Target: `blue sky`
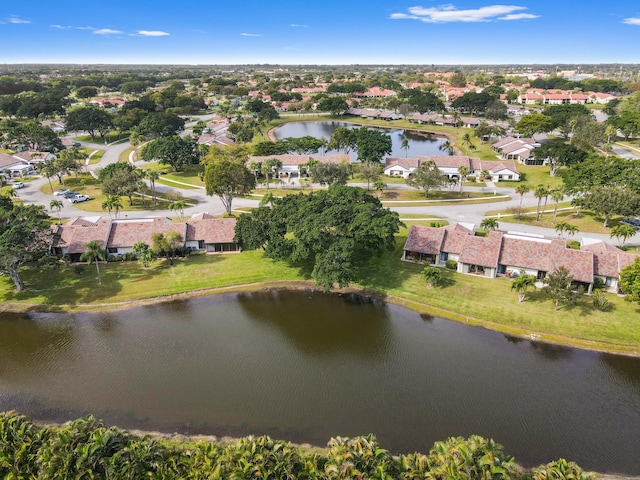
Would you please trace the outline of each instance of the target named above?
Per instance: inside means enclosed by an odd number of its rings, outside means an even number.
[[[603,1],[587,0],[464,1],[449,3],[437,0],[325,0],[313,2],[273,0],[225,1],[159,0],[111,0],[107,2],[32,0],[0,0],[0,63],[127,63],[230,64],[276,63],[283,64],[366,64],[593,63],[640,63],[640,3],[636,0]]]

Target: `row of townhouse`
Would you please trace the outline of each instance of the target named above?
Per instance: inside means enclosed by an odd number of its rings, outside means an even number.
[[[419,156],[411,158],[399,158],[387,157],[383,173],[388,176],[397,177],[401,176],[406,178],[424,163],[430,161],[434,162],[441,172],[451,178],[459,179],[460,175],[459,170],[460,167],[466,167],[470,177],[481,177],[483,171],[489,172],[490,180],[496,182],[504,180],[520,181],[520,175],[514,162],[510,161],[483,161],[478,158],[463,156],[453,156],[429,155],[427,156]]]
[[[85,245],[90,241],[98,241],[109,254],[120,256],[131,252],[136,242],[143,242],[150,246],[153,244],[152,238],[155,233],[166,234],[173,231],[179,233],[184,241],[183,247],[195,251],[210,253],[218,253],[239,251],[239,247],[234,242],[236,218],[216,218],[204,212],[193,216],[185,222],[172,222],[170,218],[160,217],[129,219],[115,219],[98,216],[94,217],[78,217],[65,224],[52,227],[57,238],[53,246],[54,253],[68,257],[72,261],[78,261],[86,250]]]
[[[454,224],[444,227],[413,226],[404,247],[402,259],[406,261],[422,262],[443,267],[448,259],[457,262],[457,272],[467,274],[471,274],[492,278],[499,276],[515,277],[522,270],[542,281],[547,274],[562,266],[568,269],[576,284],[584,287],[585,291],[591,292],[597,277],[602,281],[608,290],[617,292],[619,275],[621,270],[634,262],[639,255],[627,253],[602,241],[583,241],[580,250],[568,248],[565,239],[548,239],[540,236],[515,232],[490,231],[487,237],[475,236],[472,224]]]
[[[545,159],[536,159],[534,150],[541,145],[532,138],[519,138],[509,136],[498,141],[492,145],[493,150],[498,154],[500,159],[507,160],[514,160],[521,164],[530,165],[542,165],[545,163]]]
[[[606,104],[617,97],[613,95],[609,94],[592,92],[584,93],[565,92],[555,93],[542,93],[529,92],[518,95],[517,102],[524,105],[529,104],[557,105],[568,104],[587,104],[591,103]]]
[[[395,120],[401,119],[404,117],[402,115],[390,110],[381,109],[365,108],[350,108],[344,113],[347,115],[352,115],[370,119]]]
[[[412,122],[420,124],[429,124],[434,125],[455,127],[460,126],[467,128],[474,128],[480,125],[482,122],[479,118],[465,117],[457,117],[452,115],[430,114],[423,114],[415,113],[408,119]]]
[[[302,166],[308,166],[309,162],[329,163],[331,164],[350,163],[350,157],[346,154],[339,154],[320,156],[316,156],[293,154],[281,154],[283,155],[259,156],[249,156],[246,162],[247,167],[251,169],[250,165],[260,163],[270,159],[276,159],[280,161],[282,165],[275,174],[276,178],[285,177],[287,178],[300,177]],[[310,171],[306,169],[307,175]]]
[[[22,177],[34,173],[36,164],[56,159],[55,155],[49,152],[43,152],[32,150],[26,150],[24,151],[11,154],[0,153],[0,173],[12,177]]]

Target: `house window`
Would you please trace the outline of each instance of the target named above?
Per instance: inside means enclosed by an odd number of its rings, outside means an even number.
[[[205,245],[205,244],[204,240],[199,240],[198,243],[198,249],[200,250],[204,249]]]
[[[546,271],[538,271],[537,276],[536,274],[536,279],[538,280],[542,280],[546,277],[547,273]]]
[[[109,248],[108,249],[108,253],[111,254],[116,254],[118,253],[118,249],[116,248],[111,247]]]
[[[481,275],[483,276],[484,274],[484,267],[479,265],[470,265],[469,268],[469,272],[470,274]]]

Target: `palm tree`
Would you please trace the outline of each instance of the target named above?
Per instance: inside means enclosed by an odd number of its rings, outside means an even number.
[[[564,195],[561,187],[557,187],[559,188],[554,188],[550,190],[550,195],[552,199],[555,203],[553,220],[553,224],[555,225],[557,216],[558,205],[560,201],[564,200]]]
[[[512,282],[511,289],[516,291],[518,295],[518,299],[520,303],[524,302],[526,293],[529,287],[535,287],[536,276],[532,275],[527,275],[525,271],[521,269],[519,274],[516,279]]]
[[[58,224],[60,224],[61,223],[60,212],[63,207],[64,206],[62,201],[60,200],[55,199],[50,201],[50,209],[56,209],[59,221]]]
[[[168,205],[169,209],[177,213],[177,217],[178,217],[180,221],[182,221],[185,207],[186,207],[186,202],[184,199],[180,199],[173,202]]]
[[[404,137],[401,144],[401,150],[402,148],[405,152],[405,159],[408,155],[408,150],[410,149],[409,140],[407,137]]]
[[[607,135],[607,144],[611,144],[611,137],[617,135],[617,128],[611,125],[608,125],[605,129],[605,135]]]
[[[85,260],[89,263],[95,261],[98,277],[98,281],[100,285],[102,285],[98,261],[105,259],[105,253],[102,247],[100,242],[96,240],[92,240],[84,244],[85,252],[81,255],[80,259],[84,261]]]
[[[452,155],[454,154],[454,149],[452,145],[449,140],[447,140],[441,144],[438,148],[439,148],[439,150],[447,152],[447,154],[451,156]]]
[[[376,180],[378,181],[375,181],[373,186],[375,191],[378,192],[378,199],[380,200],[382,192],[386,188],[386,184],[381,180]]]
[[[468,155],[469,150],[472,146],[475,151],[475,145],[473,144],[473,140],[470,134],[468,132],[464,134],[462,138],[462,142],[465,144],[466,148],[465,154]]]
[[[145,175],[146,177],[149,181],[151,186],[152,192],[153,203],[155,204],[157,203],[157,199],[155,185],[155,181],[159,179],[160,175],[159,171],[153,170],[147,170]]]
[[[572,224],[565,222],[559,222],[555,225],[555,229],[557,233],[563,237],[564,237],[564,232],[567,232],[569,236],[572,236],[579,231],[578,227]]]
[[[536,221],[540,221],[540,214],[541,216],[540,207],[542,199],[543,198],[544,198],[549,194],[548,190],[545,186],[540,184],[535,188],[534,192],[534,196],[538,199],[537,210],[537,216]]]
[[[150,262],[154,260],[155,256],[154,252],[151,249],[145,242],[140,241],[133,244],[132,251],[136,256],[139,262],[142,263],[144,268],[148,268]]]
[[[524,195],[530,191],[529,187],[525,184],[521,184],[516,187],[515,192],[521,196],[520,205],[521,208]]]
[[[469,168],[465,166],[461,166],[458,168],[458,172],[460,176],[460,193],[462,193],[463,189],[463,182],[465,182],[470,172],[469,173]]]
[[[49,183],[51,194],[54,191],[52,186],[51,179],[53,177],[56,175],[56,168],[53,161],[48,161],[36,164],[36,172],[45,177],[46,177]]]
[[[636,228],[630,225],[624,224],[619,224],[611,228],[610,238],[617,238],[619,242],[621,248],[628,239],[634,236],[637,232]]]
[[[123,207],[119,196],[115,195],[111,195],[104,200],[101,206],[103,210],[108,210],[111,218],[111,211],[115,209],[115,215],[117,219],[119,211]]]
[[[480,222],[480,227],[485,230],[491,230],[493,231],[498,229],[499,225],[498,221],[494,218],[485,218]]]

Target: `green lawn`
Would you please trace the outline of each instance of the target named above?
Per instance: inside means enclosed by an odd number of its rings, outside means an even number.
[[[512,334],[537,333],[541,339],[585,347],[636,353],[640,351],[640,330],[637,326],[640,310],[637,304],[625,301],[614,295],[607,295],[614,309],[606,313],[593,311],[589,296],[581,297],[577,306],[555,312],[551,301],[543,297],[540,291],[529,293],[524,303],[518,303],[517,295],[510,290],[510,281],[506,279],[487,279],[444,270],[443,287],[429,288],[420,273],[424,266],[402,262],[400,258],[408,230],[403,229],[397,238],[395,250],[371,259],[356,271],[358,281],[354,288],[364,288],[371,293],[422,312],[446,316],[469,324],[483,323],[493,328]],[[94,265],[84,265],[78,275],[70,265],[44,273],[27,267],[21,272],[29,289],[17,295],[7,276],[0,277],[0,300],[4,302],[24,302],[24,308],[39,308],[41,304],[70,305],[90,304],[95,307],[106,304],[222,287],[254,285],[246,288],[263,288],[256,282],[310,281],[310,268],[264,259],[260,251],[248,251],[237,254],[219,255],[199,255],[178,261],[171,267],[166,260],[156,261],[148,270],[133,261],[101,264],[103,286],[99,288]]]
[[[92,165],[100,162],[101,159],[105,152],[104,150],[89,148],[82,148],[83,152],[85,152],[87,156],[91,155],[89,159],[89,164]]]
[[[540,184],[550,187],[559,187],[563,185],[563,181],[560,173],[563,169],[561,167],[555,177],[551,177],[549,173],[549,166],[531,166],[518,164],[517,167],[521,175],[521,178],[520,182],[513,182],[513,186],[524,183],[533,191]]]
[[[84,135],[82,136],[74,137],[74,140],[84,142],[92,143],[100,145],[104,145],[105,143],[104,139],[100,135],[96,135],[95,139],[92,139],[90,135]],[[118,140],[125,138],[119,135],[118,131],[110,131],[106,136],[106,143],[112,143]]]
[[[571,202],[559,202],[556,222],[566,222],[571,224],[577,226],[580,232],[585,232],[609,234],[612,226],[618,225],[623,218],[622,216],[612,216],[607,227],[603,227],[604,222],[604,218],[586,210],[582,210],[579,216],[575,209],[571,207]],[[536,221],[536,207],[524,208],[526,214],[519,219],[513,216],[503,217],[504,221],[550,228],[554,228],[553,218],[554,204],[548,203],[546,208],[540,216],[540,221]],[[496,210],[487,212],[487,216],[505,215],[509,215],[508,210]],[[570,210],[562,210],[560,209],[570,208]]]

